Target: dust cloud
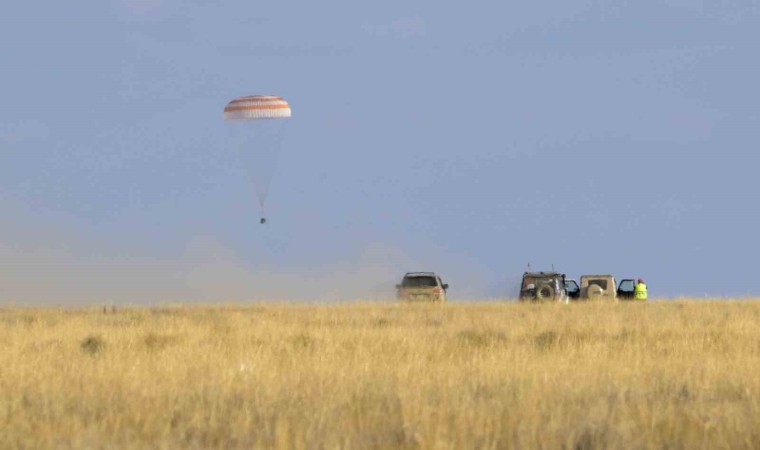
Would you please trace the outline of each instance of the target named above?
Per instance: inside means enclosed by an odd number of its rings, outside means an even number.
[[[376,242],[363,243],[344,255],[319,255],[319,264],[304,265],[294,261],[272,263],[263,255],[242,255],[234,245],[212,236],[196,236],[180,242],[178,251],[156,250],[161,245],[135,231],[129,236],[114,232],[111,225],[94,225],[62,212],[41,212],[30,206],[30,200],[0,193],[0,204],[3,214],[0,218],[0,305],[105,305],[271,301],[314,301],[389,300],[395,297],[395,285],[406,271],[436,270],[452,287],[449,297],[473,298],[479,295],[478,288],[484,284],[483,269],[462,255],[453,255],[445,249],[430,247],[416,253],[392,243]]]
[[[406,271],[433,270],[429,262],[419,260],[392,246],[378,243],[367,244],[348,259],[320,266],[294,269],[253,262],[239,256],[234,249],[225,245],[213,236],[196,237],[188,241],[181,255],[170,257],[142,256],[151,255],[150,244],[128,251],[118,245],[43,227],[33,231],[0,225],[0,272],[0,305],[158,304],[204,302],[389,300],[395,295],[394,286]],[[455,285],[443,272],[446,281]]]
[[[416,264],[398,252],[379,245],[371,245],[364,249],[356,262],[296,272],[276,267],[261,266],[243,260],[212,237],[199,237],[189,242],[184,254],[177,259],[164,258],[87,255],[71,252],[65,248],[41,247],[0,243],[0,304],[34,305],[125,304],[267,300],[276,301],[307,301],[380,300],[393,298],[395,284],[407,268]]]

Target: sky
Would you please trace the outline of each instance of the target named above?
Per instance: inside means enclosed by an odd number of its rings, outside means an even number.
[[[758,215],[760,119],[760,4],[751,0],[492,1],[452,2],[416,1],[354,2],[345,0],[268,2],[191,0],[118,0],[59,2],[4,2],[0,15],[0,304],[123,304],[265,300],[332,300],[388,298],[405,271],[436,271],[449,285],[452,300],[516,297],[519,278],[525,269],[562,271],[572,278],[591,273],[613,273],[618,278],[645,278],[652,297],[757,296]],[[287,98],[292,110],[265,205],[268,223],[262,226],[251,174],[255,141],[248,156],[234,150],[221,113],[226,103],[239,95],[272,94]]]

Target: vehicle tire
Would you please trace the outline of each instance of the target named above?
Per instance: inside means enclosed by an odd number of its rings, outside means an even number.
[[[536,298],[540,301],[552,299],[555,295],[555,290],[551,285],[547,284],[538,287],[536,291]]]
[[[604,293],[604,291],[600,286],[596,285],[590,285],[587,290],[588,297],[591,299],[602,296]]]

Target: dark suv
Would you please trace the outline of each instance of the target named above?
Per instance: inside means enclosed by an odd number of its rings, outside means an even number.
[[[570,299],[577,299],[581,293],[577,283],[573,280],[566,280],[565,274],[554,272],[524,272],[522,279],[519,298],[520,301],[545,302],[569,302]]]
[[[449,286],[442,282],[441,278],[432,272],[411,272],[405,274],[402,280],[401,284],[396,285],[397,293],[397,300],[402,301],[446,302],[446,292]]]

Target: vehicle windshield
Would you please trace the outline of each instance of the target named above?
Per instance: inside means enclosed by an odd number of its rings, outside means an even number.
[[[524,277],[523,280],[522,289],[527,289],[534,288],[540,284],[550,284],[554,285],[555,283],[553,277]]]
[[[402,283],[402,287],[408,288],[437,287],[437,279],[433,276],[414,276],[412,277],[404,277]]]

